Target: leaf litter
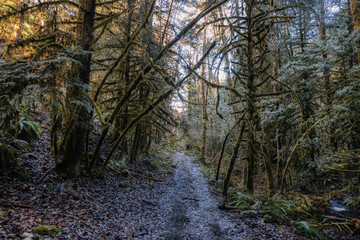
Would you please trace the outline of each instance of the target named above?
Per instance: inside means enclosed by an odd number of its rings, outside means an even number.
[[[1,185],[0,192],[0,239],[150,239],[255,239],[301,239],[292,227],[276,224],[264,223],[261,217],[245,218],[236,213],[223,211],[217,208],[221,203],[221,199],[208,191],[210,187],[201,172],[200,167],[188,156],[178,153],[171,156],[172,166],[161,168],[153,168],[144,160],[135,166],[130,166],[130,175],[126,177],[107,170],[103,179],[85,173],[76,181],[60,179],[53,171],[53,159],[50,151],[47,147],[49,142],[49,134],[46,130],[41,133],[41,138],[31,143],[34,154],[26,154],[21,163],[28,169],[28,179],[15,179],[10,176],[0,176]],[[39,226],[53,226],[62,230],[54,236],[42,236],[32,231]],[[142,178],[148,174],[153,177]],[[162,181],[155,181],[150,178],[158,179]]]

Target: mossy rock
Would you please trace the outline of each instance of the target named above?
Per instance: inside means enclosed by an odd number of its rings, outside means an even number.
[[[263,218],[263,222],[266,223],[278,223],[278,220],[276,219],[277,218],[271,215],[265,214]]]
[[[43,226],[39,226],[34,229],[33,228],[33,233],[38,234],[42,236],[49,235],[47,236],[53,237],[57,234],[61,232],[62,230],[62,229],[55,226],[49,225],[41,225]]]

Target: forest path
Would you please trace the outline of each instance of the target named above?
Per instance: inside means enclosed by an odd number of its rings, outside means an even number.
[[[210,240],[214,239],[240,239],[239,236],[235,237],[235,232],[232,233],[232,237],[229,236],[229,233],[236,228],[234,224],[228,216],[218,209],[220,202],[216,199],[214,195],[209,192],[209,185],[201,172],[201,167],[197,164],[193,162],[192,158],[181,153],[177,153],[171,156],[173,163],[177,166],[173,175],[172,185],[168,186],[168,190],[162,199],[161,204],[163,211],[168,212],[167,220],[164,224],[164,233],[163,237],[166,239],[206,239]]]
[[[9,212],[0,216],[0,239],[22,239],[21,235],[25,232],[31,233],[34,228],[39,226],[39,221],[44,225],[53,225],[61,228],[62,232],[57,235],[55,239],[94,239],[129,240],[224,240],[281,240],[300,239],[294,233],[294,229],[285,225],[264,223],[261,215],[255,214],[250,218],[235,212],[222,211],[217,207],[222,203],[215,195],[209,192],[211,188],[201,171],[201,166],[193,161],[193,158],[177,152],[171,156],[172,161],[175,168],[154,172],[161,182],[139,177],[133,177],[126,179],[122,176],[108,172],[103,179],[90,176],[78,179],[75,189],[70,181],[65,181],[54,174],[49,176],[43,184],[19,183],[6,179],[13,187],[0,188],[0,198],[15,204],[19,203],[23,206],[32,206],[24,208],[10,207],[5,212]],[[136,169],[145,175],[145,169]]]

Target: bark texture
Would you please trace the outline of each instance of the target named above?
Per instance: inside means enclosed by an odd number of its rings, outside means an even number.
[[[65,112],[64,126],[60,143],[61,147],[60,152],[62,159],[56,167],[57,172],[60,173],[66,174],[67,177],[79,177],[81,170],[81,160],[83,156],[85,139],[90,117],[88,105],[88,86],[90,78],[91,53],[88,53],[93,37],[93,31],[95,11],[96,6],[95,4],[96,0],[81,0],[78,19],[81,22],[78,27],[78,46],[80,46],[81,52],[77,55],[77,59],[82,65],[73,64],[70,74],[70,79],[67,88]],[[87,54],[83,52],[87,50]]]

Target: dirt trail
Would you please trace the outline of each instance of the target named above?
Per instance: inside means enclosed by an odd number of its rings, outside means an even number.
[[[161,198],[159,211],[162,219],[158,231],[159,235],[155,237],[156,239],[177,240],[197,240],[244,239],[248,240],[263,239],[297,239],[296,235],[287,226],[263,223],[261,218],[239,218],[237,213],[233,213],[220,210],[218,207],[221,203],[214,194],[209,193],[210,186],[201,172],[201,167],[197,164],[193,162],[192,158],[181,153],[177,153],[171,156],[173,163],[177,166],[174,173],[167,182],[167,187]]]
[[[162,199],[161,206],[166,209],[170,203],[170,210],[163,209],[170,212],[166,223],[166,228],[164,236],[165,239],[224,239],[224,233],[235,227],[228,218],[218,208],[219,203],[208,191],[209,187],[201,172],[199,167],[192,162],[191,158],[183,154],[177,153],[172,156],[173,161],[177,166],[173,178],[173,185],[169,187],[166,197]]]

